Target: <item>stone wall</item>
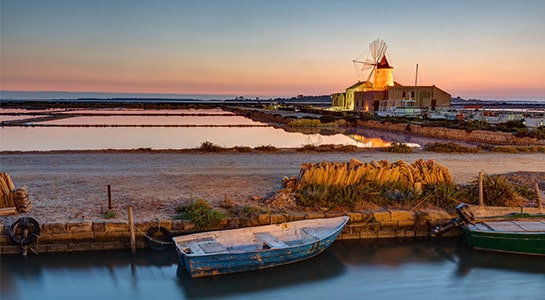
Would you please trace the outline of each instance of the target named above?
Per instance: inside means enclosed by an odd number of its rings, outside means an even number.
[[[439,209],[432,209],[413,211],[386,209],[372,211],[363,211],[347,213],[324,213],[318,212],[282,214],[262,214],[253,219],[235,218],[224,220],[218,229],[237,228],[241,227],[274,224],[298,220],[348,215],[350,220],[338,239],[420,238],[430,237],[430,233],[435,226],[445,224],[456,216]],[[40,224],[41,231],[40,236],[33,246],[37,253],[88,251],[123,249],[130,249],[130,235],[128,221],[118,220],[106,220],[104,221],[86,221]],[[147,248],[145,233],[151,228],[159,225],[169,230],[174,236],[192,232],[195,228],[194,223],[184,220],[163,220],[156,222],[143,222],[135,223],[136,243],[136,248]],[[535,208],[505,207],[489,207],[471,206],[476,217],[507,215],[511,213],[543,213],[543,211]],[[22,253],[22,248],[10,240],[7,226],[0,223],[0,255]],[[448,231],[447,236],[455,236],[461,233],[457,230]]]
[[[469,132],[461,129],[452,129],[440,127],[430,127],[413,124],[409,126],[405,123],[396,123],[372,121],[358,121],[358,126],[377,129],[400,132],[404,132],[410,134],[439,138],[444,139],[455,140],[479,143],[497,145],[512,145],[516,146],[539,145],[545,145],[545,141],[532,138],[521,138],[515,137],[512,133],[502,132],[496,132],[481,130],[474,130]]]
[[[128,221],[118,220],[106,220],[104,221],[84,221],[40,224],[41,231],[40,236],[32,246],[37,253],[87,251],[123,249],[130,249],[130,235]],[[389,210],[382,210],[378,211],[365,211],[349,213],[350,221],[338,239],[412,238],[428,236],[432,228],[439,224],[447,222],[452,216],[443,211],[433,211],[418,212]],[[312,213],[272,214],[263,214],[253,219],[236,218],[224,220],[219,229],[233,228],[262,225],[314,218],[332,217],[346,214],[342,213],[326,213],[316,212]],[[180,220],[163,220],[159,222],[145,222],[135,223],[136,248],[147,248],[145,233],[151,228],[159,225],[167,229],[174,235],[185,234],[193,231],[195,227],[192,222]],[[9,227],[0,223],[0,254],[19,254],[23,252],[21,246],[13,243],[8,234]]]

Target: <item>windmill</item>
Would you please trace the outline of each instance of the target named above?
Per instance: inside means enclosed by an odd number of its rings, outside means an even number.
[[[386,55],[387,47],[386,43],[382,39],[377,39],[369,44],[369,48],[370,52],[369,57],[365,58],[365,60],[362,60],[361,55],[357,57],[353,60],[354,66],[356,70],[357,75],[359,75],[358,70],[362,72],[371,69],[367,78],[367,81],[370,81],[371,77],[374,74],[377,67],[385,56]]]

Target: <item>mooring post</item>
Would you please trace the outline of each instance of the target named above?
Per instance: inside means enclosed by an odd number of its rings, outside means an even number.
[[[482,206],[484,205],[484,200],[483,183],[483,173],[481,170],[479,173],[479,205]]]
[[[128,209],[129,226],[130,236],[131,251],[134,255],[136,251],[135,239],[135,236],[133,220],[132,206],[129,206]]]
[[[538,184],[539,183],[535,182],[535,188],[536,200],[538,209],[542,210],[542,201]]]
[[[111,186],[109,185],[107,186],[108,196],[108,210],[110,211],[112,210],[112,206],[111,191]]]

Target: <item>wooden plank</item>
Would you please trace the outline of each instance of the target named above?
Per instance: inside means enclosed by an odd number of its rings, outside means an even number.
[[[275,236],[268,232],[264,232],[262,233],[256,233],[256,239],[264,243],[271,248],[285,248],[289,246]]]
[[[526,222],[504,221],[500,221],[496,222],[485,222],[477,224],[483,226],[477,226],[481,230],[486,230],[508,232],[515,232],[538,231],[544,231],[545,227],[538,222]],[[487,228],[483,228],[484,226],[489,227]]]
[[[545,224],[542,222],[513,222],[515,223],[526,230],[526,231],[533,232],[545,232]]]
[[[0,216],[4,216],[13,214],[17,214],[17,210],[16,207],[8,207],[4,208],[0,208]]]

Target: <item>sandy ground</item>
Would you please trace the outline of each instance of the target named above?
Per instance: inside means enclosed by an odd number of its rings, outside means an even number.
[[[104,212],[108,210],[107,185],[111,186],[113,208],[118,214],[117,219],[127,220],[127,206],[133,205],[135,220],[140,221],[174,217],[176,206],[198,198],[205,199],[213,205],[218,205],[225,199],[230,199],[241,205],[258,204],[257,198],[264,199],[283,187],[281,181],[284,176],[297,176],[302,163],[329,161],[347,162],[353,157],[364,162],[384,160],[391,162],[402,160],[410,164],[418,159],[433,160],[448,167],[456,183],[465,183],[475,180],[481,170],[491,175],[520,171],[545,172],[545,155],[541,153],[523,154],[484,153],[474,154],[448,154],[425,152],[398,154],[371,150],[357,153],[300,153],[296,152],[268,154],[260,153],[78,153],[61,154],[43,153],[0,154],[0,170],[11,175],[16,187],[27,186],[34,207],[30,213],[0,217],[0,222],[10,224],[18,218],[25,215],[33,217],[41,223],[83,220],[104,220]]]

